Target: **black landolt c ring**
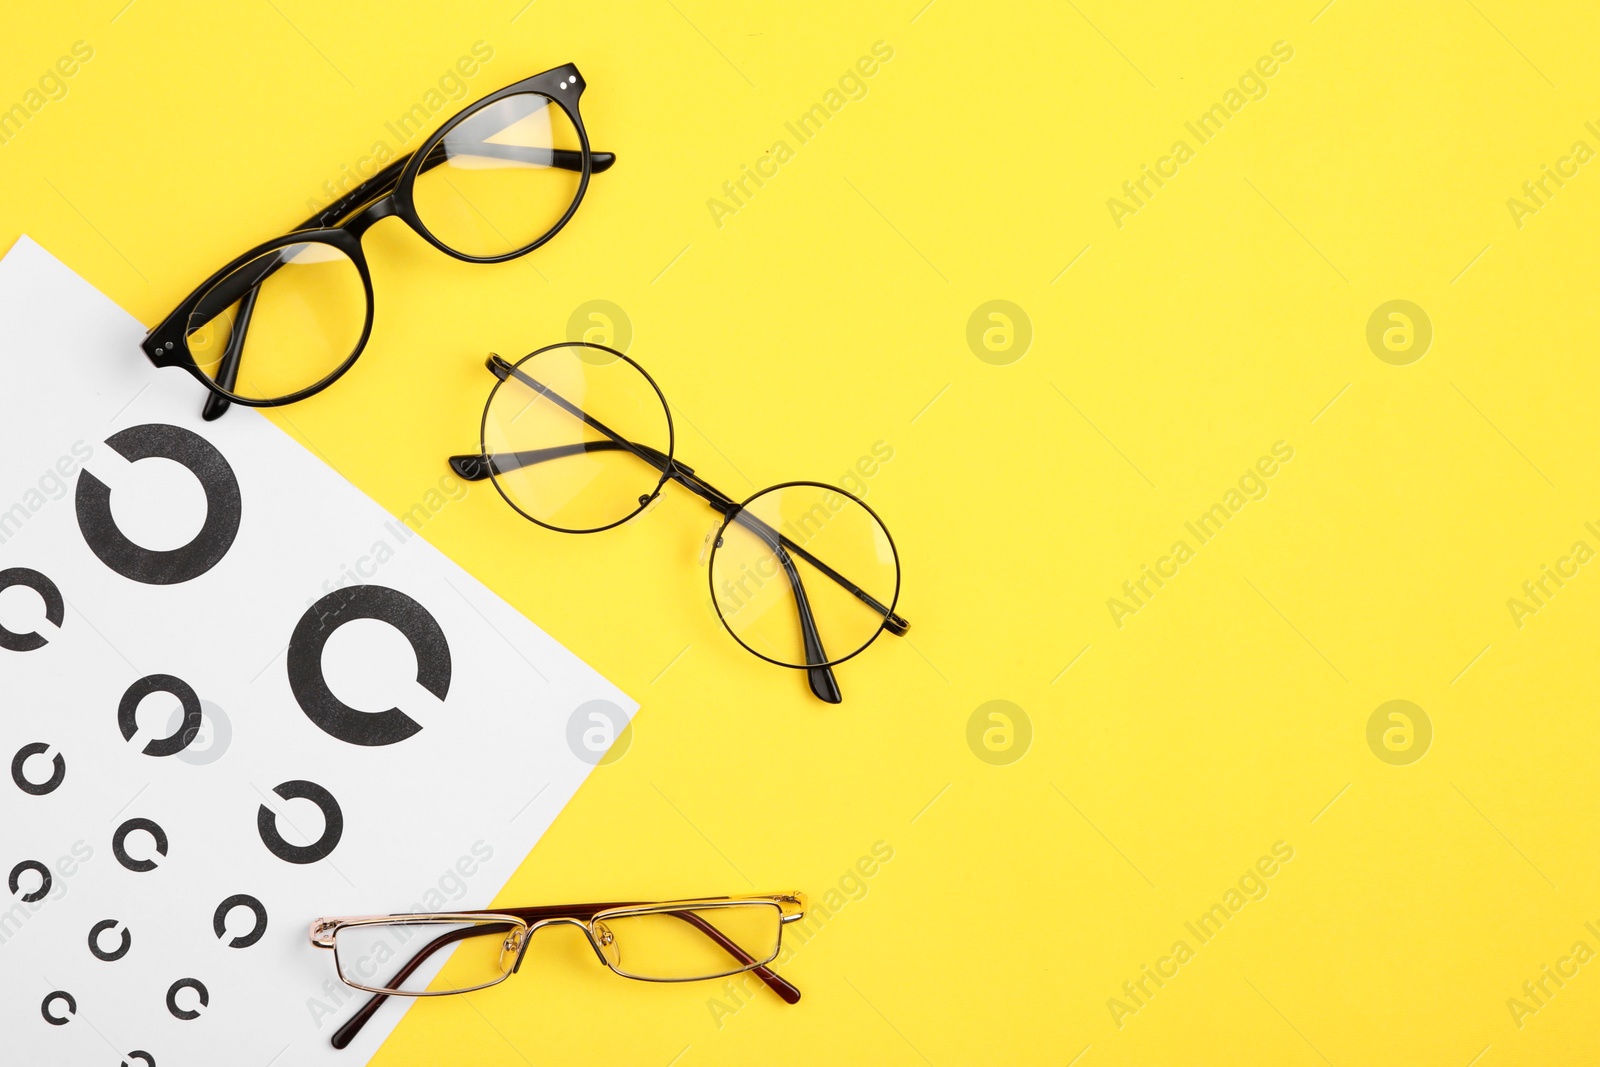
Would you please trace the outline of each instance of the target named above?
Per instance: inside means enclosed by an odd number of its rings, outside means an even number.
[[[591,533],[617,526],[650,508],[670,480],[702,498],[720,517],[706,538],[700,561],[709,564],[710,605],[735,639],[749,651],[773,664],[805,670],[812,694],[830,704],[843,700],[832,667],[863,652],[883,631],[904,636],[910,624],[895,612],[901,587],[897,548],[880,518],[863,501],[840,488],[817,482],[786,482],[763,490],[741,502],[716,488],[675,457],[671,412],[658,386],[642,367],[620,351],[588,342],[565,342],[539,349],[514,364],[492,355],[487,366],[497,380],[484,410],[479,453],[450,457],[451,469],[467,480],[491,479],[505,501],[526,518],[558,533]]]
[[[252,248],[209,277],[146,336],[141,348],[158,367],[181,366],[211,391],[203,416],[218,419],[232,403],[271,408],[302,400],[325,389],[350,369],[367,343],[375,314],[372,281],[361,247],[362,236],[378,221],[395,215],[439,251],[468,262],[495,263],[521,257],[551,239],[575,214],[592,174],[605,171],[616,161],[612,153],[592,151],[577,107],[585,84],[576,67],[569,63],[502,88],[455,115],[411,153],[396,160],[289,233]]]

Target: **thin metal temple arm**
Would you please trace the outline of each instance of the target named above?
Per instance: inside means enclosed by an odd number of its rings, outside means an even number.
[[[806,561],[885,618],[887,630],[897,636],[903,635],[909,628],[909,622],[895,614],[887,607],[797,543],[773,529],[761,519],[742,511],[735,521],[752,529],[770,545],[776,540],[778,545]]]

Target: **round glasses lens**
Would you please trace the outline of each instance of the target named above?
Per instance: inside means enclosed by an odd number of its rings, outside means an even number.
[[[368,320],[367,293],[359,268],[347,254],[333,246],[315,242],[287,245],[257,256],[208,289],[190,317],[186,345],[201,371],[227,391],[240,398],[265,401],[282,399],[318,385],[338,373],[355,354]]]
[[[466,256],[484,257],[504,255],[528,247],[555,229],[577,197],[582,177],[582,150],[578,131],[564,109],[543,94],[521,93],[485,105],[463,117],[428,154],[413,187],[413,202],[422,224],[440,243]]]
[[[660,486],[672,443],[668,410],[654,386],[636,366],[607,348],[567,343],[525,357],[491,395],[485,417],[482,443],[497,485],[508,501],[529,519],[565,532],[589,532],[619,523],[641,509]]]
[[[725,625],[741,643],[759,656],[787,666],[802,667],[836,662],[859,652],[877,636],[898,594],[899,570],[890,536],[876,517],[861,502],[833,487],[806,483],[768,489],[745,504],[725,525],[711,557],[711,583],[714,603]],[[808,654],[808,620],[814,648]]]

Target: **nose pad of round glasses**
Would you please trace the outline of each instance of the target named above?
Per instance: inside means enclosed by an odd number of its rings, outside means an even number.
[[[639,499],[642,509],[634,518],[641,519],[647,516],[659,506],[663,495],[659,491],[652,495],[641,494]]]
[[[700,549],[697,562],[702,566],[707,565],[715,548],[721,547],[721,540],[718,536],[723,524],[720,519],[709,529]]]
[[[620,952],[616,943],[615,935],[604,922],[596,921],[591,925],[591,937],[606,961],[614,967],[620,963]]]

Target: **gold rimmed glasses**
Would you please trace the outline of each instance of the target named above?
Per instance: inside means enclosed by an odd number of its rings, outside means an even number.
[[[533,933],[546,926],[571,925],[582,930],[601,963],[623,977],[652,982],[682,982],[714,979],[751,971],[788,1003],[798,1002],[800,991],[768,968],[780,953],[783,926],[805,917],[805,898],[799,893],[674,901],[562,905],[463,912],[322,918],[312,924],[309,937],[314,946],[332,950],[340,981],[375,995],[331,1037],[334,1047],[344,1049],[389,996],[443,996],[474,991],[500,983],[520,969]]]

